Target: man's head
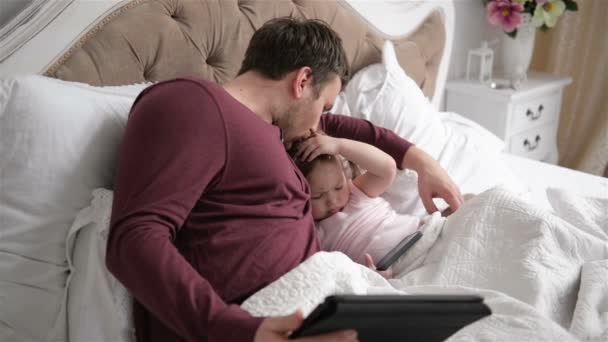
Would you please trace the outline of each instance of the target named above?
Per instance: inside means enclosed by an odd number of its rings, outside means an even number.
[[[284,141],[290,141],[307,133],[310,128],[316,128],[321,114],[331,108],[337,95],[348,79],[348,66],[346,56],[339,37],[328,25],[319,20],[301,20],[289,17],[272,19],[257,30],[249,43],[239,75],[253,71],[268,79],[284,82],[286,86],[285,98],[275,102],[273,113],[273,122],[282,129]],[[276,93],[277,98],[284,95],[281,93]]]
[[[323,82],[338,75],[342,85],[346,84],[349,76],[347,59],[339,36],[324,22],[320,20],[302,20],[291,17],[282,17],[268,21],[254,33],[245,54],[245,58],[238,74],[242,74],[248,71],[256,71],[268,78],[279,81],[289,73],[308,66],[311,70],[312,84],[318,97]]]

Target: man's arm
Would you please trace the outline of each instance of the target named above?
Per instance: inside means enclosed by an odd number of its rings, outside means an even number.
[[[459,188],[440,165],[429,155],[406,140],[389,130],[375,126],[370,121],[333,114],[323,114],[318,127],[331,136],[361,141],[376,146],[391,156],[395,161],[397,166],[401,169],[407,168],[416,171],[419,177],[418,185],[421,198],[427,212],[431,213],[438,210],[431,199],[438,197],[444,199],[455,212],[463,202]]]
[[[164,324],[189,341],[202,340],[242,341],[252,340],[262,319],[252,317],[237,306],[224,303],[207,280],[202,277],[178,251],[173,242],[180,228],[201,195],[221,172],[225,159],[225,133],[218,109],[212,98],[197,84],[183,80],[157,85],[138,98],[130,116],[121,148],[116,174],[110,236],[108,241],[106,262],[108,268],[142,304]]]

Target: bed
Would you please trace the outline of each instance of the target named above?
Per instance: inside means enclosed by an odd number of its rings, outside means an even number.
[[[430,1],[263,1],[149,0],[111,1],[65,0],[33,16],[8,34],[10,51],[0,51],[0,94],[2,197],[0,204],[3,238],[0,244],[1,295],[0,332],[1,341],[26,340],[132,340],[128,293],[104,270],[103,257],[111,199],[112,167],[127,113],[136,95],[150,83],[190,74],[220,82],[235,75],[252,31],[273,16],[290,15],[320,18],[329,22],[342,37],[353,74],[359,71],[339,98],[332,111],[367,119],[398,132],[438,159],[465,192],[479,194],[500,185],[516,197],[499,191],[496,196],[482,195],[471,207],[507,200],[518,203],[517,195],[544,209],[540,215],[552,224],[538,229],[557,233],[540,235],[548,240],[568,236],[566,226],[586,227],[547,251],[554,253],[574,247],[575,242],[587,246],[590,254],[560,257],[577,286],[559,292],[553,287],[560,279],[559,272],[540,282],[513,282],[502,288],[497,277],[485,287],[463,278],[443,282],[428,274],[441,271],[421,263],[417,271],[391,284],[366,273],[339,256],[323,253],[297,271],[313,275],[329,266],[334,271],[317,293],[302,295],[311,284],[293,284],[293,273],[244,304],[250,312],[263,315],[284,313],[298,306],[310,311],[328,291],[365,292],[403,290],[407,292],[467,292],[476,289],[492,301],[496,314],[494,320],[467,330],[460,338],[475,340],[605,339],[608,335],[608,301],[605,289],[599,285],[608,277],[606,227],[608,188],[607,179],[502,153],[504,142],[458,114],[439,112],[452,51],[454,12],[452,0]],[[403,171],[386,197],[399,211],[424,215],[423,205],[416,194],[416,173]],[[430,247],[423,254],[429,260],[449,257]],[[579,294],[581,308],[568,301],[579,287],[589,290]],[[473,235],[451,237],[464,245]],[[473,226],[469,234],[483,234],[484,226]],[[288,297],[278,295],[284,286],[293,290]],[[386,93],[388,79],[392,79],[393,93]],[[513,241],[530,238],[513,233]],[[433,241],[441,245],[439,229]],[[552,297],[531,295],[549,291]],[[556,211],[571,214],[554,217]],[[557,304],[567,302],[567,311]],[[462,214],[462,223],[471,218]],[[370,98],[360,96],[364,89]]]

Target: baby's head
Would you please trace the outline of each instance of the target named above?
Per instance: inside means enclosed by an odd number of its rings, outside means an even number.
[[[295,162],[308,181],[311,188],[311,194],[313,218],[317,221],[327,218],[342,210],[346,205],[350,196],[350,191],[347,178],[345,174],[343,166],[339,157],[330,155],[320,155],[311,162],[307,162],[296,160]]]

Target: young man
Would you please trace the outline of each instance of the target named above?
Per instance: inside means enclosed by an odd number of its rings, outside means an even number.
[[[311,210],[309,185],[291,161],[284,147],[319,126],[330,135],[359,140],[373,144],[390,154],[400,167],[410,167],[419,172],[421,194],[440,195],[455,208],[460,204],[460,194],[443,170],[425,154],[391,132],[376,127],[365,121],[322,113],[328,111],[348,76],[347,62],[339,37],[324,23],[312,20],[301,21],[284,17],[267,23],[253,35],[238,77],[222,86],[198,79],[180,79],[160,83],[145,90],[137,99],[132,109],[120,153],[115,181],[111,231],[107,251],[107,267],[130,291],[136,299],[135,322],[138,341],[281,341],[302,323],[301,314],[264,319],[252,317],[238,307],[246,298],[281,276],[319,250]],[[354,332],[337,332],[322,336],[318,340],[347,341],[356,339]]]

